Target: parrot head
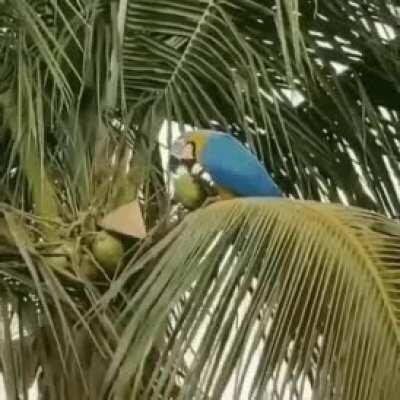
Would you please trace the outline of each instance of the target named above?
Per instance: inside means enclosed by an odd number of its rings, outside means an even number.
[[[178,159],[178,160],[195,163],[200,161],[202,152],[206,144],[207,140],[207,131],[194,131],[175,141],[172,147],[171,152],[172,156]]]

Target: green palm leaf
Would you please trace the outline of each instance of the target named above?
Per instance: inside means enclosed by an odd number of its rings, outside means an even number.
[[[42,395],[51,398],[63,397],[70,398],[78,397],[89,399],[96,398],[106,367],[99,360],[110,360],[112,352],[111,347],[115,341],[117,334],[112,325],[111,308],[103,312],[88,315],[88,310],[94,307],[101,295],[99,289],[91,282],[83,277],[79,278],[55,261],[50,245],[47,256],[42,255],[32,237],[39,232],[32,227],[32,216],[16,212],[10,207],[0,203],[0,240],[8,244],[0,256],[0,276],[1,284],[0,307],[0,370],[3,376],[7,397],[14,398],[27,395],[34,384]],[[58,254],[65,259],[66,254]]]
[[[120,320],[129,320],[121,339],[109,376],[108,385],[117,373],[114,389],[133,387],[132,398],[139,395],[145,398],[167,398],[175,384],[181,382],[180,398],[191,399],[213,398],[220,399],[232,377],[236,376],[236,398],[270,398],[283,399],[289,395],[299,399],[311,393],[318,398],[365,399],[394,399],[398,397],[397,384],[400,378],[400,264],[400,229],[398,225],[376,214],[359,209],[333,205],[283,200],[246,199],[222,202],[190,214],[174,232],[146,256],[134,264],[131,274],[153,261],[149,277],[128,302]],[[154,346],[159,349],[161,356],[146,387],[140,387],[144,356]]]
[[[336,0],[327,4],[291,1],[189,1],[184,3],[162,0],[152,3],[141,1],[127,2],[126,25],[123,47],[124,81],[127,99],[132,108],[132,115],[138,124],[157,114],[157,121],[165,119],[202,127],[218,126],[239,133],[259,155],[287,193],[301,198],[326,199],[348,203],[397,215],[399,207],[395,176],[399,174],[397,160],[399,156],[397,141],[398,119],[398,63],[393,55],[398,51],[397,26],[394,11],[384,0],[375,0],[366,4]],[[335,63],[346,69],[339,74],[335,69]],[[292,99],[294,94],[301,97],[294,107]],[[147,121],[145,132],[153,131]]]

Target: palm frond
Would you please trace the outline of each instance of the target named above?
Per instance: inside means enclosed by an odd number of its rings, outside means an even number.
[[[9,240],[8,253],[0,253],[1,310],[0,363],[7,395],[12,397],[25,396],[34,383],[42,395],[52,397],[71,398],[77,396],[88,399],[96,398],[102,378],[106,372],[105,366],[110,358],[117,334],[111,322],[113,309],[91,311],[101,296],[101,290],[88,280],[75,277],[71,274],[55,267],[54,257],[50,259],[36,251],[34,243],[31,237],[35,229],[21,214],[13,212],[9,206],[1,205],[1,210],[6,220],[1,219],[2,227],[2,241]]]
[[[365,3],[335,1],[328,3],[272,0],[268,2],[256,1],[241,2],[208,0],[187,2],[161,1],[150,4],[144,1],[128,2],[123,53],[125,91],[135,120],[139,122],[151,112],[159,118],[205,128],[216,126],[237,133],[263,160],[284,191],[296,197],[343,202],[385,212],[389,215],[398,214],[399,202],[397,190],[398,159],[398,64],[394,56],[398,51],[398,25],[395,19],[395,9],[382,0]]]
[[[220,398],[229,384],[236,376],[235,394],[229,398],[304,398],[307,393],[319,398],[338,396],[342,399],[395,399],[398,395],[396,382],[400,379],[400,342],[399,273],[400,229],[398,224],[371,212],[330,204],[282,200],[245,199],[222,202],[188,215],[171,240],[167,238],[132,266],[134,272],[151,262],[149,277],[132,295],[119,319],[128,320],[106,382],[114,385],[114,391],[124,385],[132,389],[131,398],[167,398],[176,383],[181,387],[179,398],[190,399]],[[154,347],[158,348],[161,354],[146,388],[140,385],[145,355]]]
[[[2,331],[0,337],[0,364],[7,396],[11,398],[32,398],[32,390],[47,398],[71,398],[76,397],[88,399],[97,398],[101,381],[106,371],[107,361],[110,355],[105,344],[96,345],[92,336],[92,332],[96,332],[96,340],[102,340],[97,324],[92,324],[90,331],[73,323],[68,315],[66,320],[54,307],[49,297],[47,300],[50,313],[47,316],[33,290],[28,297],[26,287],[16,291],[14,285],[10,285],[9,291],[3,291],[8,295],[1,298],[2,314],[1,313]]]
[[[294,197],[347,203],[393,215],[399,215],[399,42],[398,5],[385,0],[327,2],[287,0],[158,0],[154,1],[0,0],[0,137],[0,202],[0,212],[17,219],[36,240],[26,240],[17,233],[5,241],[0,227],[1,320],[4,327],[1,344],[1,363],[10,398],[26,394],[33,374],[41,370],[38,381],[48,398],[98,398],[100,381],[118,397],[128,394],[151,397],[218,398],[235,376],[234,397],[261,398],[267,394],[279,400],[287,394],[299,399],[307,391],[320,398],[337,396],[346,399],[395,398],[394,382],[399,379],[398,225],[367,211],[303,202],[237,202],[221,204],[190,215],[178,228],[153,247],[144,258],[140,256],[154,237],[133,247],[131,264],[115,283],[104,277],[111,289],[103,296],[104,286],[80,277],[80,262],[72,261],[62,274],[54,270],[54,257],[47,257],[42,249],[73,240],[80,255],[88,249],[98,215],[112,208],[120,188],[131,186],[125,166],[134,165],[135,182],[130,195],[139,193],[149,227],[168,218],[170,200],[159,157],[157,139],[162,122],[181,126],[217,127],[234,133],[260,157],[284,191]],[[36,349],[40,357],[25,365],[22,361]]]

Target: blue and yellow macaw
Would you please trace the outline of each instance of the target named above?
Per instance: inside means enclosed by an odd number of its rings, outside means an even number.
[[[263,166],[251,152],[236,139],[232,135],[216,131],[196,131],[189,134],[175,142],[172,148],[172,152],[173,156],[181,160],[200,164],[205,171],[209,174],[214,183],[221,198],[226,199],[236,197],[281,197],[282,193]]]

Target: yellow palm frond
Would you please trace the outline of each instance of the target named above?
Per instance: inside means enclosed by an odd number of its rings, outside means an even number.
[[[397,399],[400,370],[400,225],[382,216],[361,209],[313,202],[282,200],[243,199],[222,202],[190,214],[172,234],[174,239],[167,238],[134,265],[133,272],[151,260],[156,261],[150,276],[128,303],[121,319],[130,317],[108,376],[107,385],[118,375],[114,388],[133,385],[133,396],[140,394],[146,398],[167,398],[175,383],[182,383],[181,399],[220,398],[236,376],[236,398],[266,399],[306,398],[307,392],[320,399]],[[151,375],[150,383],[144,388],[139,385],[144,357],[155,345],[163,355]]]

